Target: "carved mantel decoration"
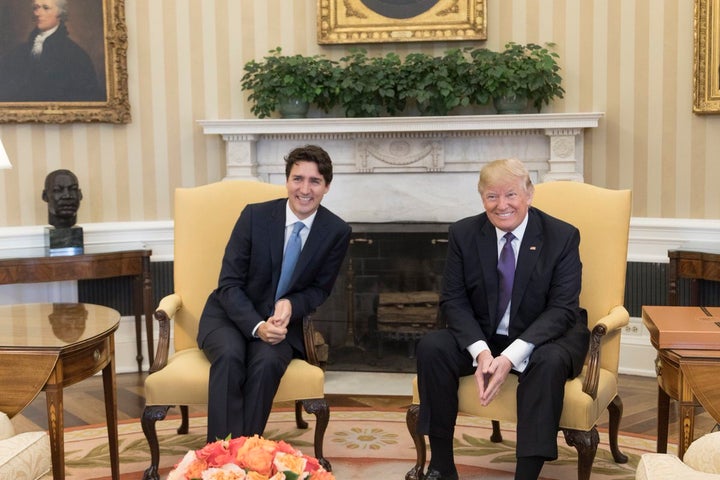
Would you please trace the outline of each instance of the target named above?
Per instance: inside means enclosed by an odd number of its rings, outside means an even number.
[[[319,144],[329,152],[333,160],[335,179],[325,202],[346,213],[350,221],[447,221],[459,217],[458,212],[476,213],[480,206],[476,186],[478,173],[483,164],[498,158],[517,157],[524,161],[537,182],[556,180],[583,181],[584,129],[597,127],[602,113],[594,113],[417,117],[200,120],[204,134],[221,135],[226,144],[226,179],[251,179],[284,184],[284,156],[295,146],[311,143]]]

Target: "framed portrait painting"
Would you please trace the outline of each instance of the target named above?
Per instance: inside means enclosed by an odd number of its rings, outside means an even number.
[[[318,44],[336,44],[434,41],[487,40],[486,0],[318,0],[317,38]]]
[[[695,0],[694,37],[694,63],[693,111],[697,113],[720,113],[720,0]]]
[[[126,53],[127,49],[127,32],[125,24],[124,0],[0,0],[0,123],[27,122],[50,123],[89,122],[128,123],[131,119],[128,97]]]

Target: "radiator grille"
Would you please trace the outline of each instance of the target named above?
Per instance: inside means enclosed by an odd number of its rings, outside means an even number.
[[[125,317],[133,314],[132,292],[133,282],[133,277],[118,277],[114,278],[78,281],[78,296],[79,302],[103,305],[117,310]],[[150,262],[153,289],[154,305],[158,303],[161,298],[173,292],[173,262]]]

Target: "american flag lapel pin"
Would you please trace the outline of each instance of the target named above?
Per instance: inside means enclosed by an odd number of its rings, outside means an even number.
[[[529,249],[531,251],[536,251],[537,249],[537,247],[535,246],[530,246]]]

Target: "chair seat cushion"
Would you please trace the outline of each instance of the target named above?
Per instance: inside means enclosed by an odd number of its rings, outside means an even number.
[[[720,432],[716,431],[711,433],[706,434],[692,442],[689,446],[683,458],[683,462],[692,468],[699,471],[715,474],[720,478]]]
[[[610,372],[601,368],[597,398],[593,401],[590,396],[582,392],[582,385],[585,375],[585,370],[576,378],[566,382],[564,397],[564,404],[559,427],[586,431],[590,430],[595,424],[602,413],[617,394],[617,378]],[[460,378],[459,395],[459,412],[496,420],[517,423],[517,412],[516,392],[518,381],[518,376],[510,374],[506,380],[497,397],[488,406],[483,407],[478,400],[474,376],[468,376]],[[419,403],[419,396],[417,388],[417,378],[413,383],[413,403]]]
[[[638,480],[720,480],[720,474],[706,473],[702,471],[695,470],[681,461],[677,456],[670,454],[647,453],[642,455],[637,468],[635,479]]]
[[[29,432],[15,434],[10,421],[4,413],[0,412],[0,479],[33,480],[43,477],[51,468],[51,457],[49,437],[45,431]]]
[[[164,368],[149,375],[145,381],[145,391],[146,405],[206,405],[208,401],[208,388],[210,364],[205,355],[199,348],[189,348],[173,354]],[[287,370],[283,376],[274,400],[276,402],[324,397],[324,372],[320,368],[299,359],[293,359],[290,363]]]

